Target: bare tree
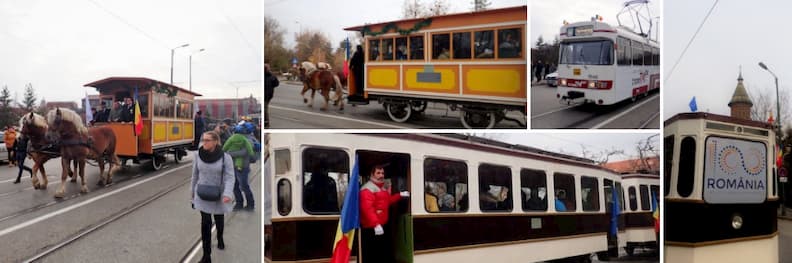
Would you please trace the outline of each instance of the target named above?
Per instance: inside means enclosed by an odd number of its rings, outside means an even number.
[[[615,148],[608,149],[604,149],[598,152],[589,151],[585,145],[581,144],[580,146],[581,148],[580,157],[594,161],[596,164],[601,165],[608,163],[611,157],[622,155],[624,154],[624,150],[620,150]]]
[[[658,134],[654,134],[641,140],[636,143],[636,149],[638,154],[639,160],[639,166],[635,170],[651,171],[653,168],[649,162],[651,157],[659,156],[660,150],[657,146],[656,138],[660,135]]]
[[[310,61],[314,63],[322,62],[326,62],[332,65],[334,64],[335,57],[333,56],[332,47],[328,37],[322,32],[310,29],[303,29],[303,31],[295,35],[295,38],[297,45],[295,49],[295,55],[299,61]]]
[[[430,13],[434,16],[447,14],[450,8],[449,3],[444,0],[434,0],[429,9]]]
[[[418,18],[430,16],[442,15],[447,14],[450,9],[449,3],[444,0],[435,0],[431,3],[425,4],[418,0],[405,0],[403,6],[403,18]]]
[[[491,4],[492,3],[488,0],[474,0],[473,5],[474,5],[473,10],[475,11],[479,11],[486,10]]]
[[[766,122],[768,120],[771,113],[774,119],[778,118],[777,113],[775,90],[769,89],[750,89],[746,86],[754,106],[751,109],[751,120]],[[781,105],[781,117],[780,122],[782,125],[789,125],[790,117],[790,110],[788,102],[790,98],[790,94],[788,89],[780,89],[779,94]]]

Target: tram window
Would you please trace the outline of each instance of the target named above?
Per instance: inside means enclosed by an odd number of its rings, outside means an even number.
[[[617,52],[618,56],[618,65],[631,65],[631,50],[630,41],[624,38],[620,37],[617,40],[618,48]]]
[[[478,169],[480,205],[481,211],[511,211],[513,207],[512,196],[511,192],[512,186],[512,176],[510,167],[485,164],[481,164]]]
[[[379,57],[379,50],[380,40],[376,39],[372,40],[369,40],[369,61],[377,61]]]
[[[340,211],[348,183],[349,163],[349,156],[345,151],[334,149],[309,148],[304,151],[302,156],[303,166],[303,207],[306,212],[310,214],[335,214]]]
[[[382,39],[382,56],[383,60],[393,60],[394,56],[394,43],[392,38],[385,38],[387,39]]]
[[[574,176],[570,174],[558,173],[554,173],[554,184],[555,202],[554,206],[556,211],[561,212],[574,212],[576,209],[575,185],[575,181]]]
[[[613,201],[614,194],[613,180],[605,179],[603,181],[603,190],[605,202],[605,209],[606,213],[610,213],[612,211],[613,205],[614,199]]]
[[[651,210],[651,203],[649,195],[649,190],[647,185],[640,185],[639,187],[641,202],[641,209],[644,210]]]
[[[459,33],[453,33],[453,59],[467,59],[471,58],[471,32],[461,32]]]
[[[620,182],[616,182],[615,185],[617,193],[617,195],[619,199],[619,204],[621,211],[625,211],[627,206],[625,202],[624,193],[623,188]]]
[[[540,170],[522,169],[520,174],[521,190],[522,207],[524,211],[547,211],[547,180],[546,173]]]
[[[450,59],[450,53],[449,49],[450,45],[450,37],[448,33],[443,34],[436,34],[432,35],[432,59]]]
[[[291,189],[291,183],[286,179],[282,179],[278,181],[277,188],[277,208],[278,212],[281,216],[285,216],[289,214],[292,208],[292,204],[291,202],[292,198]]]
[[[651,195],[657,203],[658,206],[660,201],[659,197],[659,193],[660,189],[659,185],[650,185],[650,191]]]
[[[156,94],[154,98],[154,116],[159,117],[172,118],[174,117],[175,99],[164,94]]]
[[[276,175],[285,174],[289,172],[291,168],[290,151],[287,149],[279,149],[281,150],[276,150],[274,151],[275,161],[275,167]]]
[[[652,54],[651,47],[648,45],[644,45],[643,54],[644,65],[653,65],[652,58]]]
[[[149,98],[148,94],[139,94],[138,97],[138,102],[140,109],[142,118],[148,118],[148,110],[149,110],[148,106],[149,102]]]
[[[635,41],[631,41],[632,59],[633,60],[632,65],[641,66],[639,65],[644,65],[643,58],[643,44],[639,42]]]
[[[591,177],[581,176],[581,195],[582,207],[583,211],[599,211],[600,207],[599,202],[599,192],[598,181],[596,177]]]
[[[613,53],[612,55],[613,42],[606,40],[598,40],[596,41],[574,42],[566,42],[562,43],[560,48],[561,52],[560,64],[592,65],[613,65]]]
[[[177,106],[177,118],[184,119],[192,119],[192,110],[193,104],[189,101],[181,99],[177,100],[178,105]]]
[[[518,28],[513,28],[511,29],[504,29],[498,30],[498,58],[517,58],[522,57],[521,49],[521,30]]]
[[[467,166],[464,162],[438,159],[430,158],[426,158],[424,162],[425,207],[428,212],[466,212],[469,206],[468,193],[468,181]],[[429,202],[437,202],[435,205]]]
[[[683,197],[687,197],[691,195],[693,190],[695,168],[696,148],[696,140],[692,137],[684,137],[680,143],[679,166],[677,176],[677,193]]]
[[[396,46],[396,55],[395,59],[398,60],[407,60],[408,58],[408,53],[407,38],[405,37],[395,38]]]
[[[411,38],[410,36],[409,50],[410,54],[409,59],[412,60],[423,60],[424,58],[424,37],[422,36],[412,36]]]
[[[474,33],[474,54],[476,58],[494,58],[494,31],[489,30],[487,31],[479,31]]]
[[[659,48],[653,48],[652,51],[652,57],[653,65],[660,65],[660,52]]]
[[[665,187],[664,190],[664,196],[669,195],[670,191],[670,180],[673,166],[674,138],[676,138],[672,135],[664,138],[664,167],[663,178]]]
[[[638,208],[637,203],[637,199],[636,190],[634,186],[630,186],[628,189],[630,211],[636,211]]]

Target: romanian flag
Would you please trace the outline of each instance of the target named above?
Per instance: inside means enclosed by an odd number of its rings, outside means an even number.
[[[660,225],[660,215],[658,202],[656,196],[657,195],[652,194],[652,195],[653,217],[655,222],[655,232],[658,233],[659,233]]]
[[[345,77],[348,77],[349,71],[349,52],[350,48],[349,44],[349,40],[348,37],[345,41],[345,53],[343,69],[343,73]]]
[[[776,161],[776,166],[779,170],[782,166],[783,168],[783,155],[782,150],[780,147],[780,145],[776,144],[775,148],[777,160]]]
[[[356,155],[355,163],[349,181],[345,197],[334,243],[333,253],[330,263],[348,263],[354,241],[355,231],[359,226],[360,222],[359,203],[359,163]]]
[[[140,108],[138,101],[138,87],[135,87],[134,95],[133,100],[134,98],[134,131],[136,136],[140,134],[141,134],[143,127],[142,118]]]

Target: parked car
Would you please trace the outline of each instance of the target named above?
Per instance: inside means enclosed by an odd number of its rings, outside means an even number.
[[[557,71],[556,71],[545,76],[545,80],[547,85],[551,87],[556,87],[558,83],[557,79],[558,75]]]
[[[4,132],[0,132],[0,161],[5,162],[10,162],[9,158],[9,154],[7,149],[5,143],[3,142],[5,137],[4,134]]]

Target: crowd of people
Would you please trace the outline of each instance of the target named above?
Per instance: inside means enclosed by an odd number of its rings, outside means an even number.
[[[117,101],[113,101],[112,108],[108,107],[105,102],[101,102],[98,107],[98,109],[94,108],[91,108],[91,112],[93,117],[90,123],[93,124],[99,122],[134,122],[134,101],[129,97],[123,98],[123,102]]]

